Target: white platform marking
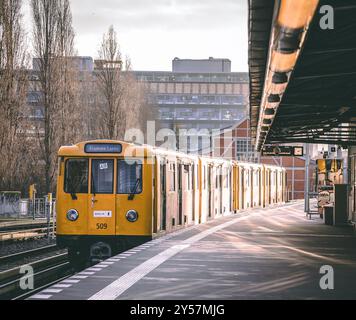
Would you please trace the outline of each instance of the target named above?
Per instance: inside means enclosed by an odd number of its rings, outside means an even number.
[[[89,298],[88,300],[114,300],[121,295],[132,286],[144,277],[163,263],[183,250],[189,247],[193,244],[216,232],[235,224],[240,221],[249,218],[246,215],[245,217],[237,218],[233,220],[211,228],[181,242],[181,244],[169,248],[138,266],[116,280],[106,287]]]
[[[72,279],[84,279],[88,278],[88,276],[82,275],[75,275],[70,278]]]
[[[92,272],[93,270],[95,272],[103,270],[101,269],[103,268],[92,267],[85,270]]]
[[[46,289],[41,292],[43,293],[59,293],[63,291],[63,289],[53,289],[49,288],[51,289]]]
[[[79,275],[93,275],[96,273],[94,272],[88,272],[84,271],[86,272],[80,272]]]
[[[67,279],[62,281],[61,280],[61,284],[73,284],[78,283],[81,281],[78,279],[79,280],[75,279]]]
[[[68,288],[72,286],[72,284],[64,284],[60,283],[62,284],[56,284],[52,287],[55,288]]]
[[[30,298],[33,299],[48,299],[52,297],[52,295],[38,294],[35,295]]]

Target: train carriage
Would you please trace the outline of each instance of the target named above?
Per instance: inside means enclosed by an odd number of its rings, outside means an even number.
[[[80,264],[89,261],[93,262],[107,258],[120,251],[181,228],[198,224],[246,209],[257,207],[263,207],[285,201],[286,174],[285,169],[272,166],[245,163],[179,153],[149,146],[141,146],[118,141],[103,140],[83,142],[76,145],[62,147],[59,151],[59,163],[57,193],[57,241],[59,246],[69,248],[70,259]]]

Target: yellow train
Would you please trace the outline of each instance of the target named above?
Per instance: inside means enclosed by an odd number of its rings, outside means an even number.
[[[59,162],[56,211],[57,215],[57,244],[62,247],[68,247],[71,260],[80,263],[104,259],[120,251],[181,228],[202,223],[215,218],[236,213],[240,210],[258,207],[264,207],[286,201],[286,172],[284,168],[278,167],[183,154],[149,146],[141,146],[118,141],[105,141],[85,141],[76,145],[62,147],[59,151]]]

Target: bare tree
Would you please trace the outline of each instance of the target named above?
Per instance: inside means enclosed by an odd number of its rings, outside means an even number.
[[[124,85],[125,89],[124,100],[124,110],[127,110],[126,114],[125,119],[126,130],[134,128],[139,129],[144,133],[147,127],[147,121],[154,119],[151,108],[147,102],[147,91],[146,84],[140,82],[136,79],[132,70],[131,60],[127,56],[125,63],[125,68]]]
[[[53,187],[53,183],[56,170],[56,154],[61,144],[67,143],[74,138],[69,132],[74,128],[71,124],[75,117],[75,76],[76,78],[73,62],[70,58],[73,53],[73,48],[74,32],[72,26],[72,19],[69,0],[31,0],[32,14],[34,25],[33,39],[34,45],[34,51],[37,58],[37,64],[36,68],[38,73],[41,94],[40,98],[43,109],[43,121],[38,123],[37,133],[41,157],[44,163],[45,187],[45,192],[50,192]]]
[[[146,121],[152,118],[146,100],[146,90],[144,85],[136,80],[133,72],[130,58],[126,57],[124,64],[116,33],[112,25],[106,34],[104,34],[99,53],[100,60],[96,62],[97,67],[95,73],[98,92],[98,98],[94,107],[97,130],[96,138],[119,139],[124,139],[125,131],[132,128],[140,129],[144,131],[146,127]]]
[[[22,0],[0,0],[0,152],[1,156],[0,167],[0,189],[13,189],[21,187],[22,178],[27,169],[24,163],[28,151],[25,136],[23,133],[25,127],[23,114],[25,110],[27,91],[26,55],[26,44],[24,40],[24,34],[21,24],[22,17],[21,12]]]
[[[125,129],[125,114],[123,106],[124,88],[122,73],[122,58],[118,42],[116,33],[112,25],[106,34],[104,34],[99,53],[100,60],[97,63],[97,68],[96,72],[98,92],[101,98],[101,103],[99,103],[97,112],[99,127],[99,137],[109,139],[121,139],[124,137]]]

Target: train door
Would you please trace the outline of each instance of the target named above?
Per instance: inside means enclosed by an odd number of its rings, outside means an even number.
[[[231,214],[233,211],[233,200],[234,202],[233,195],[233,167],[231,164],[231,166],[228,170],[228,179],[229,197],[230,206],[229,210]]]
[[[211,166],[208,166],[208,217],[211,218],[212,214],[212,188],[213,170]]]
[[[268,186],[269,184],[269,203],[271,206],[273,198],[273,194],[272,187],[273,189],[272,180],[272,173],[270,169],[268,172],[268,177],[269,181]]]
[[[225,177],[224,175],[224,171],[222,167],[220,167],[219,172],[219,210],[219,214],[223,214],[223,182]]]
[[[275,195],[276,193],[275,200],[276,198],[275,202],[278,203],[279,201],[279,175],[278,170],[276,170],[275,177]]]
[[[63,174],[63,169],[64,169],[64,188],[57,189],[57,195],[61,195],[59,201],[57,201],[57,212],[67,212],[75,208],[81,216],[79,218],[76,222],[78,229],[84,233],[88,233],[88,219],[85,215],[88,207],[88,199],[90,199],[89,188],[90,167],[88,159],[80,158],[76,159],[72,158],[70,159],[65,159],[64,166],[61,170],[60,175]],[[58,234],[66,233],[66,228],[70,226],[69,222],[65,215],[57,215],[58,226],[57,229]],[[62,187],[59,182],[57,187]]]
[[[262,170],[261,167],[258,171],[258,176],[259,186],[258,190],[259,188],[259,200],[258,205],[259,207],[263,206],[263,202],[262,198],[263,192],[262,187],[263,189],[262,176]]]
[[[251,170],[252,169],[249,168],[245,169],[245,176],[244,187],[245,185],[244,191],[245,203],[245,207],[246,209],[250,208],[251,202],[251,185],[250,187],[251,181]]]
[[[278,201],[278,171],[276,170],[274,175],[275,177],[275,203],[279,202]]]
[[[196,172],[195,168],[196,166],[194,162],[192,165],[192,220],[194,223],[195,219],[195,212],[196,194],[196,175],[195,177]]]
[[[249,178],[250,186],[250,207],[254,207],[254,203],[255,189],[255,172],[254,168],[250,168],[250,180]]]
[[[166,213],[167,205],[166,178],[166,174],[167,174],[165,162],[161,161],[160,166],[160,186],[161,186],[160,190],[161,208],[160,213],[161,211],[161,217],[160,222],[161,220],[161,227],[160,225],[161,230],[166,230]]]
[[[178,166],[178,223],[180,226],[183,222],[183,187],[182,176],[183,172],[182,167],[183,167],[181,163],[179,163]]]
[[[241,209],[245,209],[245,178],[245,172],[244,168],[241,168],[240,182],[241,198],[240,196],[241,202]]]
[[[88,201],[88,234],[95,235],[111,235],[115,234],[116,200],[114,193],[115,159],[92,159],[90,163],[90,195]]]
[[[235,199],[234,208],[235,212],[239,211],[240,209],[240,185],[239,181],[240,177],[239,168],[237,165],[235,165],[233,171],[234,190],[234,201]]]
[[[117,217],[116,234],[125,235],[135,235],[140,230],[145,230],[144,233],[152,232],[156,232],[160,226],[158,220],[155,216],[156,212],[152,212],[152,193],[155,192],[157,195],[157,199],[160,192],[160,181],[157,177],[155,181],[156,190],[154,191],[152,180],[155,175],[155,169],[158,173],[160,162],[157,161],[153,164],[149,163],[144,159],[137,159],[125,157],[117,160],[116,203],[116,213]],[[160,210],[160,202],[156,202],[156,209]]]

